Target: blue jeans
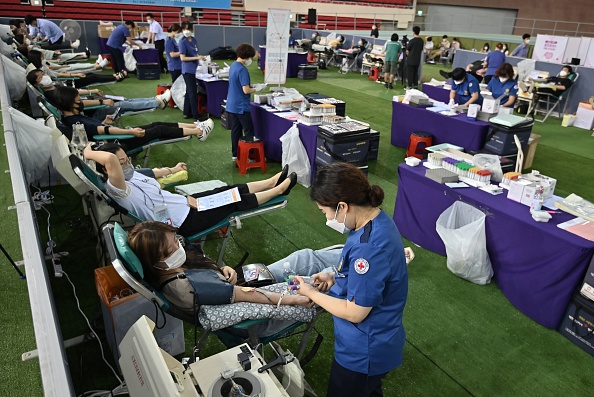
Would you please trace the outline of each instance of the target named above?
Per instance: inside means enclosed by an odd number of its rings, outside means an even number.
[[[284,263],[289,262],[296,273],[302,276],[310,276],[317,273],[324,272],[333,272],[332,266],[337,266],[341,258],[342,248],[328,250],[324,249],[320,250],[303,249],[295,252],[284,258],[267,266],[274,277],[276,282],[280,282],[284,281]]]
[[[158,107],[158,101],[154,98],[138,98],[134,99],[128,99],[123,101],[115,102],[113,107],[109,106],[102,108],[97,109],[92,117],[99,120],[104,120],[106,116],[115,113],[116,108],[120,108],[122,112],[129,111],[134,111],[152,109]]]

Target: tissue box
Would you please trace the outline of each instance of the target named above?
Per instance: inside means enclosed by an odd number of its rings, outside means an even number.
[[[484,98],[483,101],[482,107],[482,111],[488,113],[498,113],[500,106],[499,100],[495,99]]]

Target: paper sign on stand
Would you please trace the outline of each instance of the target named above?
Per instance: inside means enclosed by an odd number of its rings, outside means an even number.
[[[290,23],[290,10],[286,9],[276,9],[268,8],[266,47],[265,76],[264,81],[268,84],[284,84],[286,81],[286,77],[288,58],[288,46]]]
[[[538,34],[532,55],[532,59],[537,61],[558,63],[561,64],[565,53],[568,42],[568,37],[564,36],[558,36]]]

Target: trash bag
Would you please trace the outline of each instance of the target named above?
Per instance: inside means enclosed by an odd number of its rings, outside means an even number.
[[[474,155],[473,160],[474,165],[482,168],[491,172],[492,173],[491,180],[495,182],[502,182],[503,173],[499,157],[500,156],[482,153]]]
[[[308,156],[304,146],[300,139],[298,127],[294,124],[288,131],[279,138],[282,144],[282,166],[288,165],[291,172],[296,172],[298,183],[307,188],[310,186],[310,176],[311,170]]]
[[[184,104],[186,88],[185,81],[183,78],[177,78],[170,89],[171,94],[174,102],[178,109],[184,109]]]
[[[436,230],[445,245],[447,257],[447,266],[450,271],[460,277],[477,284],[484,285],[489,283],[493,275],[493,271],[486,247],[485,214],[474,207],[461,201],[457,201],[440,215],[436,223]]]
[[[127,47],[124,52],[124,57],[126,69],[129,71],[135,71],[137,62],[133,55],[133,50],[131,47]]]
[[[517,63],[518,76],[517,81],[523,81],[527,80],[531,72],[535,70],[536,66],[536,61],[532,59],[525,59]]]

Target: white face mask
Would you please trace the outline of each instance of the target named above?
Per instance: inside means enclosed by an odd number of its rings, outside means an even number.
[[[336,218],[340,205],[339,203],[336,210],[334,219],[330,220],[327,220],[326,225],[329,227],[342,234],[345,234],[351,231],[346,225],[346,212],[344,218],[344,219],[342,223],[338,221],[337,220]]]
[[[184,36],[183,33],[177,33],[176,35],[175,33],[174,40],[177,42],[179,42],[183,37]]]
[[[527,39],[523,42],[527,45],[530,43],[530,39]]]
[[[25,44],[27,45],[31,45],[31,40],[27,38],[26,40],[25,38]]]
[[[363,44],[362,41],[359,41],[358,44],[360,46],[364,45]]]
[[[488,50],[490,48],[486,46],[485,45],[484,50]]]
[[[44,75],[40,81],[41,86],[45,87],[53,85],[53,81],[52,80],[49,76],[45,75]]]
[[[245,65],[246,67],[251,65],[252,64],[252,60],[251,58],[245,61]]]
[[[508,78],[499,77],[499,79],[501,83],[506,83],[504,82],[508,81]]]
[[[566,77],[568,73],[564,70],[560,71],[559,75],[561,76],[559,77]]]
[[[150,24],[153,22],[151,19],[147,19],[147,23]]]
[[[185,30],[184,32],[183,30],[183,34],[185,37],[189,37],[193,36],[193,33],[191,31]]]
[[[455,84],[458,85],[462,84],[464,81],[465,80],[460,80],[462,81],[454,81]]]
[[[127,181],[131,180],[133,176],[135,171],[134,167],[131,164],[127,164],[122,167],[124,175],[125,180]]]
[[[167,270],[175,269],[180,267],[185,263],[186,259],[186,253],[181,243],[179,247],[176,251],[163,261],[167,266]]]

